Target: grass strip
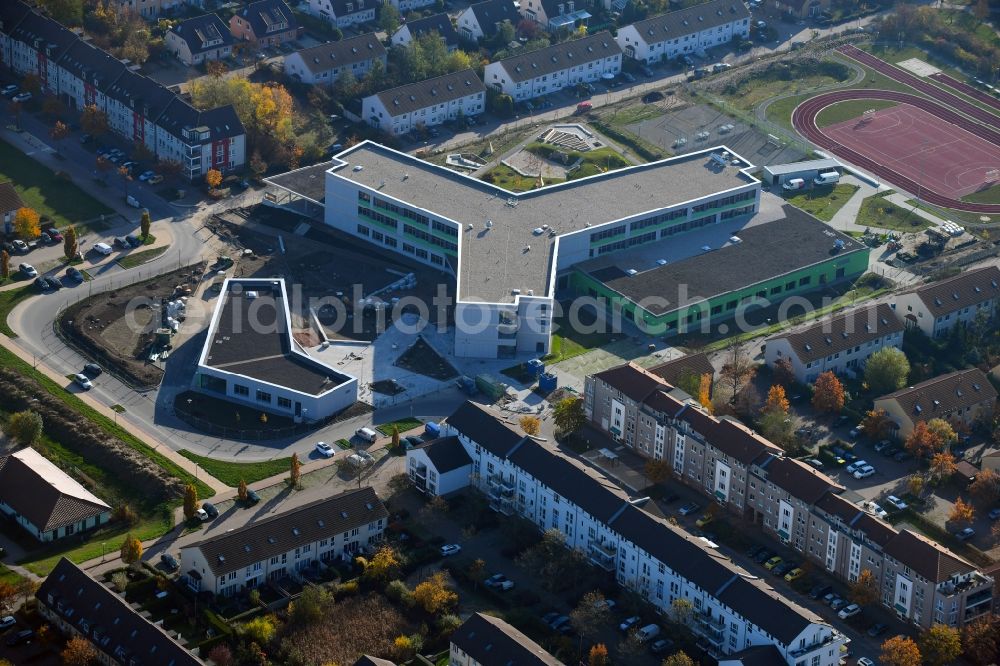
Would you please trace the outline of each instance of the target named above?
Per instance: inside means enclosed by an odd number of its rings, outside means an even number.
[[[195,454],[187,450],[180,450],[179,454],[190,460],[220,481],[230,487],[237,487],[242,479],[248,484],[290,471],[291,456],[262,461],[250,462],[240,462],[214,459]]]

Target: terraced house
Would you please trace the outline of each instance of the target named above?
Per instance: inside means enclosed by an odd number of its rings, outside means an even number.
[[[621,70],[622,63],[621,50],[608,32],[604,31],[590,36],[557,44],[530,52],[516,55],[488,64],[484,71],[485,84],[495,90],[509,95],[516,101],[528,100],[578,84],[590,82],[617,75]]]
[[[181,577],[192,590],[226,596],[259,586],[267,581],[288,577],[297,578],[303,570],[323,562],[371,551],[381,540],[387,522],[388,512],[371,486],[321,499],[220,534],[181,548]]]
[[[628,364],[589,376],[585,384],[585,412],[591,424],[645,457],[670,461],[675,475],[743,520],[759,525],[762,531],[808,558],[832,575],[851,583],[866,569],[872,572],[877,582],[881,602],[904,619],[924,628],[936,622],[958,627],[984,615],[992,607],[993,579],[959,556],[929,539],[905,530],[897,530],[841,496],[844,488],[802,462],[785,457],[781,450],[740,423],[706,414],[693,399],[666,383],[651,370]]]
[[[308,7],[309,13],[324,19],[334,24],[341,29],[369,22],[374,22],[376,15],[376,8],[378,4],[375,0],[309,0]]]
[[[648,18],[620,28],[615,39],[627,58],[650,64],[689,54],[699,54],[713,47],[731,42],[735,39],[748,39],[750,30],[750,13],[745,4],[738,0],[712,0],[706,3]]]
[[[516,514],[536,524],[540,530],[558,529],[564,536],[567,547],[581,550],[592,563],[614,573],[618,584],[639,594],[660,610],[667,613],[676,599],[688,599],[694,610],[692,628],[702,636],[710,652],[719,658],[755,646],[770,646],[779,663],[830,666],[837,664],[846,638],[807,609],[800,607],[730,561],[705,540],[697,538],[642,509],[643,500],[633,500],[608,479],[583,464],[532,440],[485,407],[467,402],[446,419],[441,434],[456,437],[472,460],[472,472],[467,483],[486,494],[494,510],[507,515]]]
[[[1000,269],[996,265],[960,273],[953,277],[928,284],[898,295],[893,306],[908,328],[918,329],[929,337],[940,338],[950,333],[958,325],[970,325],[980,321],[984,324],[994,321],[1000,297]]]
[[[348,73],[359,80],[369,71],[375,62],[379,62],[384,67],[387,63],[387,54],[385,48],[373,33],[369,33],[319,45],[297,51],[285,57],[283,65],[286,74],[306,84],[319,84],[331,86]]]
[[[146,147],[159,159],[179,163],[186,178],[197,179],[212,168],[228,173],[245,165],[245,130],[232,106],[200,111],[160,84],[138,73],[126,64],[78,37],[76,33],[37,13],[18,0],[0,4],[0,56],[3,64],[19,76],[36,75],[44,93],[55,95],[71,109],[80,110],[92,104],[105,113],[111,130],[127,140]]]
[[[371,126],[389,135],[396,136],[423,128],[432,127],[461,116],[473,116],[481,114],[485,109],[485,88],[473,69],[468,69],[382,91],[362,99],[362,119]]]
[[[485,38],[489,39],[496,35],[501,25],[506,21],[513,27],[519,23],[520,18],[513,0],[486,0],[482,2],[474,3],[458,15],[456,23],[461,36],[468,41],[475,41]]]
[[[998,393],[985,374],[976,367],[939,376],[875,399],[874,408],[885,410],[894,425],[895,436],[904,440],[910,434],[918,421],[928,421],[935,418],[941,418],[950,423],[958,430],[966,432],[976,423],[993,417]]]

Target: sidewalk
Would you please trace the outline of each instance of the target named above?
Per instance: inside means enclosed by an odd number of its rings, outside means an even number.
[[[217,493],[222,493],[230,488],[210,475],[191,461],[177,453],[157,437],[141,426],[131,422],[126,416],[120,415],[115,418],[122,420],[123,424],[132,434],[141,439],[159,453],[189,473],[195,475]],[[33,359],[12,340],[0,334],[0,344],[25,362],[36,366],[36,370],[58,384],[68,384],[70,380],[52,371],[45,363],[35,364]],[[110,411],[110,416],[115,417],[109,406],[102,404],[85,392],[77,392],[76,396],[100,413],[106,410]]]

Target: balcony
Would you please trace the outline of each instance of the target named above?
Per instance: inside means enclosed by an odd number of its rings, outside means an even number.
[[[491,494],[489,504],[491,509],[499,513],[509,516],[514,513],[514,508],[513,503],[511,500],[500,497],[495,497]]]
[[[596,540],[591,540],[588,544],[588,556],[591,561],[602,568],[608,571],[614,570],[616,562],[617,549],[612,545]]]
[[[698,623],[698,632],[708,641],[715,646],[718,647],[722,645],[724,637],[724,632],[726,624],[724,618],[720,617],[714,617],[707,613],[700,613],[695,616]]]
[[[508,498],[513,496],[515,489],[512,481],[509,481],[498,475],[494,475],[488,478],[489,494],[490,498]]]
[[[963,621],[967,622],[990,611],[992,607],[993,598],[992,587],[970,594],[966,599],[963,617]]]
[[[826,636],[821,640],[801,648],[791,651],[790,655],[793,659],[797,659],[802,656],[821,648],[841,639],[842,635],[838,632],[835,631]]]

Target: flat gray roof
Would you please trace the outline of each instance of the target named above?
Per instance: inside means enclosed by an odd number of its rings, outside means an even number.
[[[561,236],[624,218],[710,196],[757,182],[742,170],[751,166],[740,158],[740,166],[721,166],[709,158],[713,149],[515,194],[490,184],[367,141],[336,156],[331,174],[377,191],[413,206],[461,224],[458,287],[460,300],[479,299],[486,302],[514,302],[513,288],[525,295],[530,289],[538,296],[547,294],[553,261],[556,238],[547,232],[536,236],[534,230],[547,224]]]
[[[837,160],[832,158],[828,158],[777,165],[771,165],[764,167],[764,170],[773,175],[785,175],[804,171],[828,169],[843,168],[843,165]]]
[[[325,172],[330,169],[332,162],[327,161],[267,178],[265,181],[321,204],[325,204]]]
[[[859,242],[829,227],[812,216],[768,193],[762,191],[760,212],[748,222],[724,222],[676,237],[671,243],[640,247],[633,251],[623,251],[581,263],[577,267],[633,302],[655,295],[665,302],[645,308],[654,315],[662,315],[704,299],[709,299],[796,271],[803,268],[865,249]],[[833,246],[838,239],[844,244],[839,250]],[[736,243],[729,240],[734,234],[742,242]],[[639,272],[633,275],[626,273],[630,268]],[[664,265],[657,264],[660,258],[668,262]],[[709,246],[711,250],[703,251],[701,246]],[[686,301],[681,303],[682,288]]]

